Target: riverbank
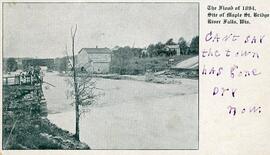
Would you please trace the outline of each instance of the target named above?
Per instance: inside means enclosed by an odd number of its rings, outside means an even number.
[[[86,144],[76,140],[73,136],[73,134],[56,126],[56,125],[50,122],[47,118],[31,119],[28,120],[18,119],[15,121],[11,117],[9,123],[5,122],[3,126],[4,131],[3,134],[3,149],[8,150],[26,150],[28,149],[33,150],[48,149],[52,150],[56,149],[73,150],[87,150],[91,148]]]
[[[92,74],[93,78],[100,78],[116,80],[127,80],[142,81],[151,83],[166,84],[182,84],[183,81],[195,81],[199,78],[193,75],[194,74],[193,71],[189,71],[187,72],[191,72],[192,76],[188,75],[185,71],[181,74],[177,74],[177,72],[173,71],[165,70],[165,71],[154,73],[147,73],[144,75],[128,75],[110,74]],[[69,77],[69,75],[67,74],[59,73],[56,75],[63,77]]]
[[[78,149],[82,150],[91,149],[88,145],[79,141],[74,138],[73,134],[56,126],[56,125],[50,122],[46,117],[46,106],[42,106],[41,99],[35,92],[42,90],[39,86],[37,89],[34,85],[18,85],[14,86],[3,86],[3,117],[2,130],[3,128],[2,136],[3,150],[22,150],[29,149],[33,150],[38,149],[66,149],[73,150]]]

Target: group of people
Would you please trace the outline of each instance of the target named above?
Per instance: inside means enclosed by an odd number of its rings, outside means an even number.
[[[41,72],[41,68],[38,66],[31,66],[24,72],[20,72],[20,74],[19,75],[15,75],[15,79],[17,79],[17,82],[15,82],[21,84],[25,84],[32,83],[30,84],[40,83],[42,80]]]

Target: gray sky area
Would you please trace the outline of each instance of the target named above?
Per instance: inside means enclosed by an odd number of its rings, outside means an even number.
[[[65,46],[67,45],[70,54],[71,39],[70,28],[77,23],[78,27],[76,38],[76,52],[85,47],[105,47],[112,48],[117,45],[120,46],[125,46],[146,47],[151,43],[164,42],[170,38],[172,38],[176,41],[182,36],[188,41],[198,34],[198,3],[5,3],[3,16],[4,18],[4,57],[29,57],[46,58],[61,57],[65,55]]]

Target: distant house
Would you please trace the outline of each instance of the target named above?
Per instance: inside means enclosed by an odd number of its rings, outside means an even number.
[[[109,72],[111,59],[112,53],[110,49],[108,48],[101,48],[95,47],[97,48],[83,48],[79,51],[78,55],[77,60],[78,65],[82,71],[85,71],[93,73],[107,73]]]
[[[142,56],[143,57],[148,57],[149,55],[149,54],[146,48],[144,48],[144,50],[143,48],[141,52]]]
[[[180,55],[180,50],[181,52],[179,45],[166,45],[164,49],[167,51],[175,51],[176,53],[176,55]]]

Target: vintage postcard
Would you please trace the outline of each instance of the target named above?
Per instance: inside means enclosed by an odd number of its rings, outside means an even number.
[[[2,141],[4,150],[39,149],[93,149],[111,150],[118,149],[126,150],[133,149],[198,149],[198,98],[199,8],[199,3],[39,3],[11,3],[5,2],[3,6],[3,136]]]
[[[125,2],[109,1],[51,2],[5,1],[1,3],[2,43],[2,70],[1,74],[2,80],[2,114],[1,150],[2,154],[41,154],[98,154],[106,153],[116,154],[116,150],[122,153],[135,154],[139,153],[154,154],[172,153],[194,155],[224,154],[241,155],[269,154],[269,111],[268,100],[270,71],[268,69],[270,55],[267,51],[270,45],[269,18],[270,9],[268,1],[260,0],[251,2],[241,1],[207,1],[141,1]]]

